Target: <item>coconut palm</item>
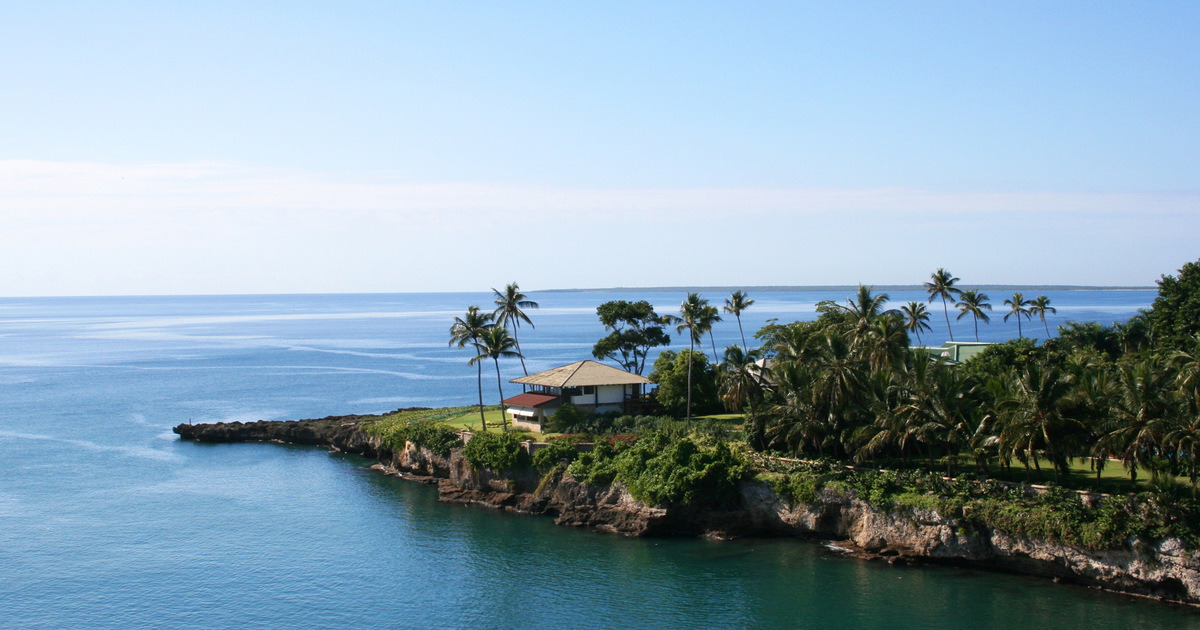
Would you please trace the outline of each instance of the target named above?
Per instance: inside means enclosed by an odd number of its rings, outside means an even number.
[[[930,314],[922,303],[911,301],[905,306],[901,306],[900,311],[904,318],[904,325],[907,331],[916,334],[918,338],[918,345],[923,345],[920,335],[921,330],[931,331],[929,324]]]
[[[852,298],[848,297],[846,306],[837,305],[837,309],[846,314],[853,320],[854,326],[852,333],[857,340],[867,333],[879,316],[892,314],[896,311],[889,310],[885,311],[883,307],[889,301],[889,296],[886,292],[874,296],[872,286],[859,285],[857,295]]]
[[[1148,465],[1153,458],[1163,454],[1163,438],[1170,430],[1177,403],[1176,391],[1169,388],[1167,372],[1159,365],[1138,363],[1131,365],[1121,365],[1116,372],[1116,402],[1110,410],[1110,419],[1106,427],[1107,431],[1101,439],[1102,444],[1110,451],[1120,456],[1132,479],[1136,481],[1138,467]]]
[[[726,410],[733,412],[743,410],[748,404],[753,412],[763,393],[763,367],[757,362],[761,356],[758,350],[747,351],[735,344],[726,348],[723,362],[718,366],[719,391]]]
[[[701,331],[709,334],[714,356],[713,366],[719,365],[719,358],[715,346],[715,340],[713,337],[713,330],[714,324],[722,321],[718,308],[711,306],[706,306],[703,310],[700,320]]]
[[[1050,299],[1044,295],[1040,295],[1029,303],[1029,309],[1030,317],[1037,314],[1043,323],[1047,334],[1047,339],[1049,339],[1050,335],[1046,321],[1046,313],[1048,312],[1053,314],[1057,312],[1056,309],[1050,306]]]
[[[688,293],[686,298],[681,304],[679,317],[672,317],[670,321],[677,324],[676,329],[680,335],[687,329],[689,340],[689,351],[693,353],[695,344],[702,339],[703,331],[703,322],[705,318],[705,312],[708,307],[708,301],[696,293]],[[686,418],[689,422],[691,418],[692,378],[692,367],[693,361],[689,360],[688,366]]]
[[[479,341],[482,335],[492,326],[492,315],[480,311],[478,306],[472,305],[468,309],[464,317],[456,317],[450,331],[450,345],[456,345],[459,349],[470,345],[476,348],[478,354]],[[477,364],[478,370],[477,380],[479,392],[479,407],[482,427],[486,432],[486,421],[484,415],[482,389],[482,366],[473,360],[468,364]]]
[[[498,390],[500,395],[501,419],[503,430],[508,431],[501,377],[498,362],[498,358],[520,356],[519,352],[515,350],[516,346],[515,340],[504,327],[492,326],[480,335],[477,347],[479,352],[477,356],[471,359],[471,363],[477,364],[488,358],[493,359],[496,371]]]
[[[725,313],[733,314],[737,320],[743,348],[747,346],[739,315],[755,303],[745,292],[739,290],[733,292],[725,301],[723,309]]]
[[[516,345],[517,356],[521,356],[521,363],[524,374],[528,376],[523,356],[521,352],[517,333],[522,321],[535,328],[529,317],[521,309],[539,309],[538,303],[528,300],[526,295],[520,292],[518,284],[514,282],[506,286],[503,292],[493,288],[497,307],[493,312],[492,316],[498,325],[507,329],[511,329],[511,335]]]
[[[988,301],[988,296],[984,293],[973,290],[969,290],[961,293],[961,301],[957,302],[956,306],[962,311],[955,321],[964,318],[968,313],[973,316],[976,341],[979,342],[978,331],[978,321],[982,319],[985,323],[990,322],[989,316],[982,311],[986,310],[990,311],[992,307]]]
[[[953,341],[953,336],[948,315],[947,299],[955,299],[962,291],[953,286],[959,279],[943,268],[939,269],[931,275],[931,281],[923,284],[929,295],[929,302],[936,298],[940,297],[943,302],[944,310],[947,326],[951,341]]]
[[[1007,322],[1009,318],[1015,316],[1018,324],[1018,337],[1023,337],[1021,326],[1021,317],[1030,318],[1030,312],[1028,308],[1030,302],[1024,299],[1022,293],[1016,291],[1011,299],[1006,299],[1003,304],[1010,307],[1010,312],[1005,314],[1003,321]]]

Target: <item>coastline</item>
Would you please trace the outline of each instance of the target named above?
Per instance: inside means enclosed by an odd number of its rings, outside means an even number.
[[[751,536],[823,539],[858,558],[901,564],[939,563],[1019,573],[1172,603],[1200,606],[1200,558],[1177,539],[1131,540],[1128,548],[1091,551],[1056,542],[1012,536],[963,517],[945,517],[932,510],[884,511],[845,492],[823,489],[811,503],[789,504],[766,483],[744,480],[740,485],[740,507],[720,510],[693,506],[648,506],[634,499],[619,482],[600,487],[574,480],[560,468],[544,476],[532,471],[504,474],[471,466],[458,448],[446,458],[411,443],[398,452],[360,430],[361,421],[379,416],[351,415],[308,420],[180,425],[173,429],[182,439],[208,443],[267,442],[320,446],[377,460],[372,468],[410,481],[438,485],[439,501],[555,517],[555,524],[629,536],[699,536],[720,540]]]

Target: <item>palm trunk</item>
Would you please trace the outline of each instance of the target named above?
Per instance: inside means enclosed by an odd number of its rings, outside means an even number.
[[[479,409],[481,420],[482,431],[486,432],[487,429],[484,411],[484,406],[482,392],[482,362],[477,362],[478,373],[477,378],[479,393]]]
[[[527,376],[529,375],[525,366],[523,354],[520,347],[519,340],[516,333],[516,327],[514,327],[513,332],[513,337],[517,352],[520,359],[524,375]],[[523,392],[527,391],[526,386],[523,382],[522,384],[522,390]]]
[[[686,409],[686,421],[690,423],[691,415],[692,383],[692,370],[694,347],[694,337],[690,335],[690,330],[689,332],[690,342],[689,346],[688,367],[687,398]]]
[[[715,366],[720,363],[715,346],[715,342],[711,328],[709,332],[710,336],[710,341],[714,354],[714,360],[713,365]]]
[[[973,314],[974,325],[975,331],[976,341],[979,342],[978,331],[978,317]]]
[[[508,432],[508,427],[507,420],[505,416],[504,397],[502,389],[502,383],[498,363],[498,358],[494,357],[493,356],[496,370],[498,390],[500,395],[501,424],[504,432]]]
[[[944,309],[944,313],[948,329],[948,332],[950,337],[950,341],[954,341],[950,322],[948,316],[948,306],[947,306],[945,294],[943,292],[942,297]]]
[[[1050,334],[1048,329],[1048,325],[1046,322],[1044,315],[1043,314],[1042,319],[1043,323],[1046,330],[1047,338],[1048,339],[1050,338]]]
[[[741,322],[740,321],[740,314],[736,314],[735,317],[737,318],[739,329],[739,333],[741,337],[743,344],[743,349],[746,349],[747,347]]]

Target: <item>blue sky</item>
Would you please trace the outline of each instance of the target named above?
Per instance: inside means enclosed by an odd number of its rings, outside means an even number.
[[[0,210],[7,226],[0,235],[0,295],[475,290],[518,279],[528,289],[633,285],[917,283],[943,265],[970,283],[1147,284],[1200,255],[1193,235],[1200,233],[1200,6],[1196,3],[639,3],[207,3],[191,6],[144,3],[9,3],[0,26]]]

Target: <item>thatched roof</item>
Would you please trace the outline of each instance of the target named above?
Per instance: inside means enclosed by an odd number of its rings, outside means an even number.
[[[650,380],[635,374],[590,360],[585,360],[527,376],[513,379],[509,382],[522,384],[561,388],[572,387],[614,385],[651,384]]]

